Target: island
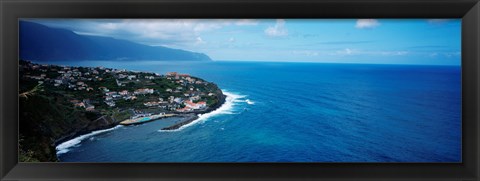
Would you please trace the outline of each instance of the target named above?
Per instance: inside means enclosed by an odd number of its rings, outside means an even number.
[[[225,101],[226,96],[216,84],[188,74],[173,72],[162,74],[147,72],[142,72],[102,67],[82,67],[41,64],[28,61],[20,60],[19,67],[19,79],[20,83],[19,92],[19,128],[19,154],[20,161],[30,162],[41,161],[58,161],[54,146],[83,134],[98,130],[111,128],[120,124],[125,125],[140,124],[168,117],[178,117],[180,121],[162,130],[175,130],[197,119],[197,115],[210,112],[220,107]]]

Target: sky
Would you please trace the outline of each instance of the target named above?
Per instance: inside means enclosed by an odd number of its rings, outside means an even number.
[[[344,63],[401,64],[452,65],[461,65],[461,19],[29,19],[27,20],[53,27],[69,29],[79,34],[111,37],[153,46],[163,46],[204,53],[218,61],[270,61]]]

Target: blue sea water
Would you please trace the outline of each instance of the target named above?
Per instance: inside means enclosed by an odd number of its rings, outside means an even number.
[[[135,126],[119,126],[106,131],[85,136],[59,151],[59,160],[66,162],[461,162],[461,68],[457,66],[395,65],[297,63],[253,62],[160,62],[156,61],[130,62],[85,61],[83,62],[63,62],[54,64],[85,66],[97,66],[162,73],[173,71],[190,74],[215,83],[229,95],[226,105],[214,113],[201,116],[200,120],[180,130],[167,132],[158,130],[177,121],[174,117]]]

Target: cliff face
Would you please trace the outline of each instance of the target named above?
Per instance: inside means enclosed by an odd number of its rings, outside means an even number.
[[[217,102],[212,106],[208,108],[210,109],[207,109],[207,113],[208,112],[212,111],[218,108],[225,103],[226,99],[226,97],[221,90],[222,89],[219,89],[215,84],[216,90],[215,95],[216,93],[217,97],[218,102]]]
[[[99,113],[83,111],[78,109],[75,109],[68,105],[69,103],[63,99],[61,95],[51,95],[47,96],[43,93],[39,93],[25,98],[19,98],[21,112],[19,116],[20,130],[20,138],[19,142],[20,154],[19,158],[21,162],[53,162],[58,161],[56,154],[55,145],[62,142],[92,131],[109,128],[117,124],[117,121],[109,116],[103,116]]]
[[[82,126],[72,128],[69,132],[64,133],[61,137],[55,139],[54,144],[55,145],[57,145],[61,143],[69,140],[81,135],[89,133],[93,131],[111,128],[119,123],[119,120],[116,120],[110,116],[99,115],[100,117],[92,121],[84,122],[84,125]]]

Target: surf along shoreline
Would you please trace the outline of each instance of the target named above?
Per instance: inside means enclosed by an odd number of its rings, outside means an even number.
[[[115,121],[107,126],[103,126],[98,128],[87,131],[83,131],[72,134],[62,138],[63,139],[55,141],[55,146],[57,158],[59,154],[67,153],[70,147],[77,145],[84,140],[96,135],[99,134],[111,131],[123,126],[130,126],[128,125],[121,125],[120,122],[122,121]],[[200,119],[199,115],[206,114],[210,113],[220,108],[226,104],[227,95],[225,95],[223,91],[219,89],[219,101],[215,104],[205,109],[201,110],[196,110],[185,113],[176,113],[176,115],[170,118],[178,118],[182,119],[173,125],[161,129],[161,130],[170,131],[174,131],[178,130],[183,127],[190,124],[196,120]],[[157,121],[163,119],[161,118],[153,121]],[[149,122],[139,123],[140,124],[144,124]]]
[[[187,125],[200,118],[198,115],[201,114],[206,114],[214,111],[218,109],[226,103],[226,98],[227,96],[220,90],[221,92],[220,101],[216,104],[212,106],[207,108],[206,110],[202,110],[192,111],[191,112],[177,115],[176,117],[183,117],[184,119],[173,125],[168,127],[163,128],[160,130],[171,130],[169,131],[177,130],[186,125]]]

